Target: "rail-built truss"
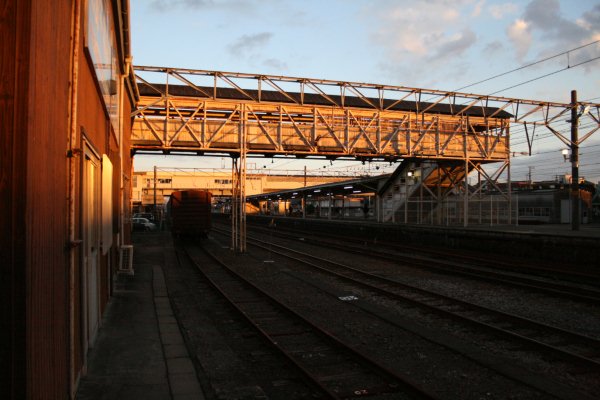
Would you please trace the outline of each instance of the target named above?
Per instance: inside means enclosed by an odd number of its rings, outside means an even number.
[[[470,189],[467,180],[468,173],[475,170],[484,175],[487,186],[494,185],[500,174],[483,168],[484,164],[498,163],[497,171],[508,171],[509,185],[502,193],[510,204],[511,125],[520,124],[524,127],[519,133],[526,138],[528,153],[532,152],[537,127],[542,127],[550,131],[568,147],[578,146],[600,128],[600,104],[580,103],[559,103],[396,86],[279,76],[156,67],[134,67],[137,79],[138,103],[132,114],[134,119],[131,142],[133,154],[147,152],[206,154],[227,154],[240,159],[234,165],[235,182],[245,175],[245,158],[255,156],[291,155],[302,158],[320,157],[364,160],[432,160],[439,166],[438,170],[452,171],[446,180],[451,183],[468,198],[469,192],[481,194],[481,188]],[[564,132],[564,120],[581,107],[579,117],[587,119],[588,130],[574,141]],[[245,196],[242,184],[235,190],[238,207],[236,220],[243,225]],[[242,245],[238,237],[233,239],[235,249]],[[435,181],[422,176],[424,182]],[[242,232],[241,225],[233,230]]]

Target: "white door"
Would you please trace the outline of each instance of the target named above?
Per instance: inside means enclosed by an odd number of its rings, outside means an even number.
[[[85,331],[83,336],[87,348],[93,347],[99,324],[99,274],[100,228],[100,168],[99,159],[91,152],[86,152],[83,169],[82,195],[82,221],[84,260],[82,275],[82,292]]]

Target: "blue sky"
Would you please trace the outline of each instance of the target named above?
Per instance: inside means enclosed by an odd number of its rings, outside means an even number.
[[[135,65],[145,65],[283,75],[430,88],[450,91],[533,62],[600,40],[600,0],[561,1],[557,0],[507,1],[481,0],[295,0],[131,0],[132,50]],[[570,90],[577,89],[579,99],[600,102],[600,58],[510,90],[498,92],[500,96],[569,102]],[[464,89],[472,93],[489,94],[514,85],[600,56],[600,41],[589,46],[491,81]],[[560,155],[560,141],[550,137],[541,139],[538,156],[513,161],[513,179],[522,179],[533,165],[534,178],[545,179],[569,170]],[[136,170],[143,170],[154,166],[221,167],[223,162],[213,158],[137,157]],[[582,147],[583,160],[582,171],[596,181],[600,179],[600,155],[600,131]],[[279,160],[272,167],[299,169],[304,167],[305,161]],[[339,162],[338,169],[355,164]]]

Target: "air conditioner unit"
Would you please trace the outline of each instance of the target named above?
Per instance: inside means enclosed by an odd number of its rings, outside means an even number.
[[[118,273],[121,273],[130,275],[134,275],[133,264],[133,245],[121,245],[120,249],[119,268]]]

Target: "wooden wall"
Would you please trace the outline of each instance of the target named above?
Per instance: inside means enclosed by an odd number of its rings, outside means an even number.
[[[0,236],[0,325],[4,334],[0,344],[0,398],[22,399],[29,398],[63,399],[71,397],[75,378],[83,371],[86,350],[81,343],[81,305],[78,298],[81,267],[79,249],[70,247],[69,232],[69,166],[72,159],[68,153],[71,118],[71,97],[73,49],[72,36],[75,6],[86,4],[81,0],[0,0],[0,217],[3,232]],[[121,148],[112,132],[95,80],[93,69],[84,55],[84,29],[79,34],[79,62],[76,100],[78,105],[76,116],[77,136],[85,133],[92,144],[99,152],[108,154],[114,166],[113,193],[120,194],[119,177],[131,164],[128,150],[122,153],[128,158],[122,171],[120,167]],[[112,252],[101,258],[100,267],[101,284],[100,309],[104,310],[110,295],[110,278],[118,260],[118,243],[114,242]],[[79,238],[81,230],[79,193],[81,183],[80,168],[76,166],[74,179],[75,191],[75,239]],[[117,221],[122,202],[119,198],[114,204],[113,211]],[[70,255],[75,259],[75,276],[71,277]],[[85,7],[81,6],[79,18],[85,19]],[[125,111],[128,119],[131,108],[129,104]],[[114,235],[121,234],[117,223]]]

